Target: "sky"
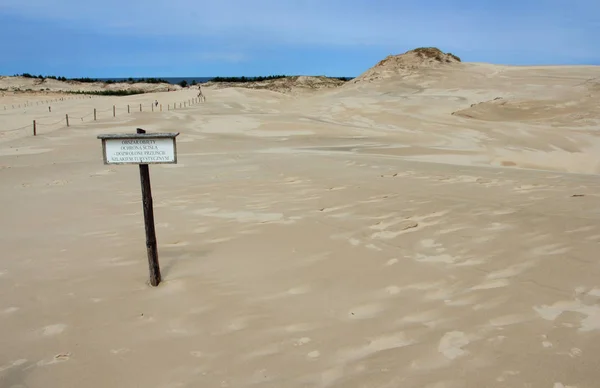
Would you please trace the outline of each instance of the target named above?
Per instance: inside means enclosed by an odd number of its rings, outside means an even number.
[[[357,76],[388,55],[401,53],[417,47],[432,46],[459,56],[464,61],[519,65],[578,64],[600,65],[600,0],[255,0],[0,0],[0,75],[23,73],[77,77],[99,77],[254,76],[275,74],[302,75]]]

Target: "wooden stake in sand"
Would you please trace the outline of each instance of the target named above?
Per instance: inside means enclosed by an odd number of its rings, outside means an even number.
[[[36,136],[37,135],[36,120],[33,120],[33,136]]]
[[[152,286],[158,286],[161,281],[161,275],[158,257],[150,179],[148,164],[177,164],[176,138],[180,133],[161,133],[147,134],[145,130],[138,128],[136,134],[107,134],[98,136],[102,141],[102,145],[104,164],[138,164],[139,166],[146,237],[146,244],[149,268],[149,281]]]

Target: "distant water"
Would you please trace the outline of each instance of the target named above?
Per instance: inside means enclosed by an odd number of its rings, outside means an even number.
[[[163,79],[171,84],[178,84],[184,80],[190,85],[194,80],[198,83],[205,83],[209,81],[215,77],[142,77],[145,78],[156,78]],[[117,81],[126,81],[130,78],[98,78],[99,80],[104,81],[112,80]],[[140,79],[140,78],[131,77],[135,80]]]

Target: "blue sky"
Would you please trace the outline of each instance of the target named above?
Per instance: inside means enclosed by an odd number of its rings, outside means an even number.
[[[435,46],[459,56],[465,61],[510,64],[600,64],[600,0],[260,0],[124,0],[0,0],[0,74],[7,75],[24,72],[72,77],[214,76],[239,75],[296,74],[339,76],[357,76],[389,54],[398,54],[419,46]]]

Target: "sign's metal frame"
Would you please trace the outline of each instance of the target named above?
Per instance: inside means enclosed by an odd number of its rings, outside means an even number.
[[[102,141],[103,160],[105,165],[145,164],[177,164],[177,149],[176,138],[179,134],[179,132],[174,133],[152,133],[130,134],[103,134],[96,137]],[[166,139],[164,138],[172,139],[173,145],[174,159],[171,161],[149,161],[115,162],[110,162],[107,160],[106,147],[106,140],[128,140],[143,139],[147,140],[154,139]]]

